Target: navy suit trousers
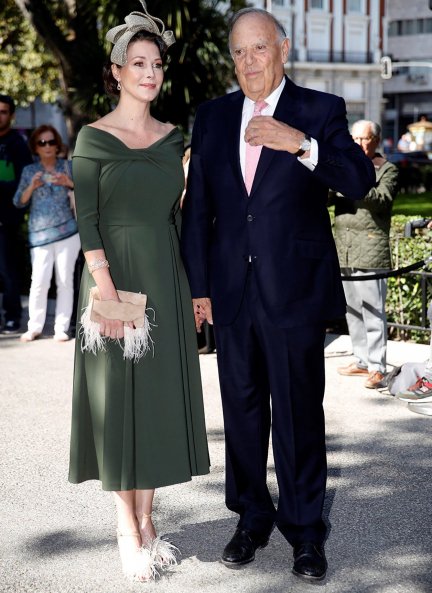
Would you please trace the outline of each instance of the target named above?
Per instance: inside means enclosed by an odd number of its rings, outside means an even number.
[[[251,264],[240,310],[234,322],[227,326],[215,325],[215,333],[224,418],[226,442],[226,503],[228,508],[240,515],[239,526],[261,534],[270,532],[275,523],[284,536],[292,545],[307,541],[322,543],[325,537],[326,528],[322,518],[327,473],[323,400],[325,379],[324,368],[324,347],[325,327],[320,324],[287,329],[276,326],[264,310],[255,279]],[[276,510],[267,486],[267,464],[270,430],[272,434],[273,453],[279,494]]]

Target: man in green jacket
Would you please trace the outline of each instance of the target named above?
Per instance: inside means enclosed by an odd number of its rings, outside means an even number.
[[[391,268],[391,259],[389,237],[393,201],[398,191],[398,171],[395,165],[386,160],[377,150],[380,143],[381,127],[373,121],[359,120],[352,125],[352,137],[361,147],[374,164],[377,183],[362,200],[354,201],[339,195],[335,196],[335,238],[342,275],[357,276],[380,272]],[[338,368],[339,374],[349,376],[362,376],[366,377],[365,388],[376,388],[386,373],[387,327],[385,307],[387,284],[385,279],[363,281],[347,281],[343,282],[347,306],[346,316],[356,361],[346,366]]]

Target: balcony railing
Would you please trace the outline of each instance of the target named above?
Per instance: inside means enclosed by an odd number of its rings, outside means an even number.
[[[307,61],[312,62],[329,63],[356,63],[360,64],[373,63],[373,55],[371,51],[363,52],[320,50],[307,50]]]

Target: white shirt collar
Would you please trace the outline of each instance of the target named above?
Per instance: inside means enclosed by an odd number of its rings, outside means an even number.
[[[275,108],[286,83],[285,75],[278,86],[269,96],[264,99],[268,106],[263,110],[263,114],[267,109],[271,108],[272,113],[274,113]],[[243,107],[243,114],[251,110],[252,114],[255,103],[249,97],[245,96]]]

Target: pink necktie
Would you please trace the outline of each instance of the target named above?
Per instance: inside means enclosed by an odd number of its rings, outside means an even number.
[[[256,146],[252,146],[248,143],[246,143],[245,162],[245,184],[248,194],[250,194],[255,174],[262,149],[262,145]],[[259,101],[255,103],[253,117],[260,115],[263,110],[268,104],[264,101]]]

